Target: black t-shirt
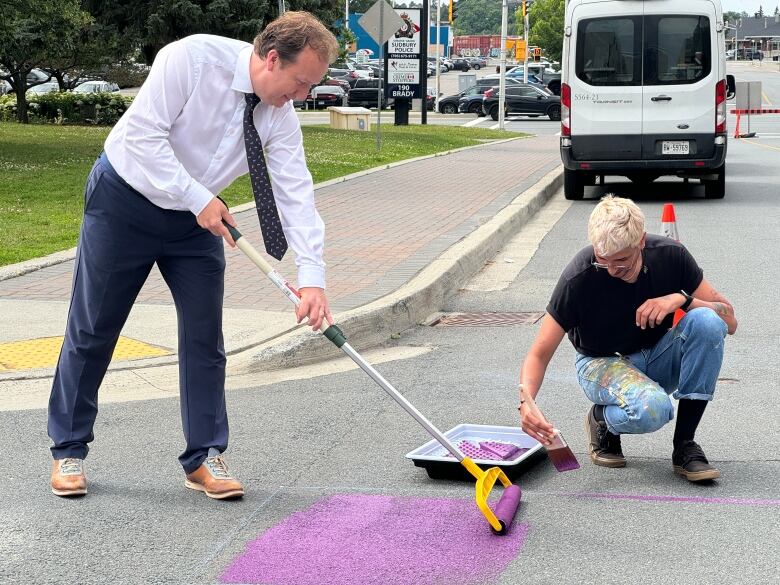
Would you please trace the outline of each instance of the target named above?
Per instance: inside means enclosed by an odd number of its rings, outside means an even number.
[[[580,251],[565,268],[553,292],[547,311],[568,334],[570,340],[578,352],[592,357],[631,353],[654,346],[672,325],[673,313],[667,316],[661,325],[643,330],[636,325],[636,309],[647,300],[684,290],[691,294],[703,281],[703,272],[687,249],[678,242],[662,236],[647,235],[646,246],[642,252],[644,265],[635,283],[628,283],[609,275],[606,269],[597,269],[591,264],[595,259],[593,247],[589,246]]]

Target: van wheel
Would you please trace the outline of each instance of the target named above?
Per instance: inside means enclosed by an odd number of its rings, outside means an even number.
[[[717,171],[718,179],[703,181],[705,189],[705,199],[722,199],[725,195],[725,162]]]
[[[585,184],[584,177],[576,171],[564,169],[564,195],[567,200],[581,200],[584,195],[584,188]]]
[[[498,106],[495,106],[491,108],[490,113],[491,119],[495,121],[498,121],[499,117],[498,108]]]
[[[559,105],[554,105],[547,110],[547,114],[550,120],[555,121],[561,121],[561,109]]]

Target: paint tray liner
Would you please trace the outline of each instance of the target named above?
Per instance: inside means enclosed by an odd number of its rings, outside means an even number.
[[[478,465],[483,468],[498,467],[504,471],[510,479],[514,479],[535,463],[544,458],[545,452],[541,444],[516,427],[467,424],[461,424],[443,433],[447,438]],[[474,480],[468,472],[447,449],[434,439],[407,454],[406,458],[411,459],[417,467],[423,467],[432,479]]]

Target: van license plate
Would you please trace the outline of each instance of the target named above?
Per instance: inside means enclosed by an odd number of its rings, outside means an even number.
[[[690,145],[689,141],[662,141],[662,155],[688,155],[690,150]]]

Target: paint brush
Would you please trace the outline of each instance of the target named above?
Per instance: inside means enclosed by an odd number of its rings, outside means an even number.
[[[562,436],[559,430],[553,429],[554,433],[550,445],[545,445],[549,459],[553,464],[558,472],[577,470],[580,466],[575,456]]]

